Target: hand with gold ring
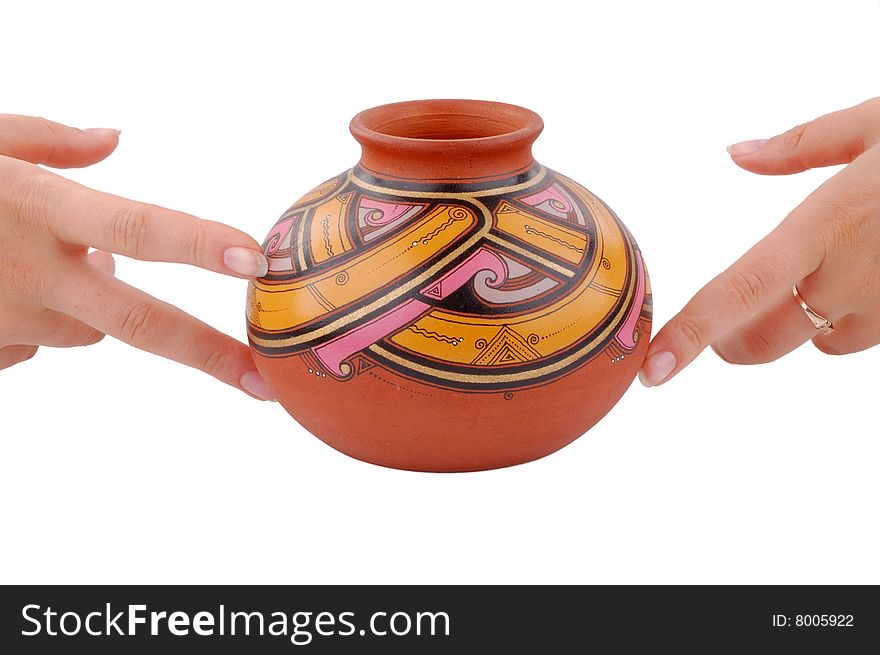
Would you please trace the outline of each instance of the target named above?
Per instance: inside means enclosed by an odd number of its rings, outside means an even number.
[[[728,148],[735,163],[750,172],[772,175],[798,173],[812,168],[841,164],[849,164],[823,184],[787,216],[780,225],[729,268],[707,284],[653,338],[639,377],[649,387],[671,380],[709,345],[726,361],[738,364],[757,364],[776,360],[809,340],[821,351],[828,354],[848,354],[880,344],[880,97],[851,108],[829,114],[770,139],[742,142]]]

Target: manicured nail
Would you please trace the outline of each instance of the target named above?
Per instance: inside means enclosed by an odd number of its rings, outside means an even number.
[[[665,380],[672,372],[676,365],[676,359],[673,353],[666,351],[661,351],[649,357],[644,363],[642,368],[639,373],[639,378],[643,385],[647,387],[651,387],[659,384]]]
[[[754,140],[745,141],[728,146],[727,149],[728,153],[732,156],[745,156],[753,154],[762,148],[768,143],[769,139],[760,139]]]
[[[117,129],[101,128],[87,128],[82,131],[90,134],[104,138],[114,138],[118,137],[121,133],[121,131]]]
[[[231,270],[243,276],[250,277],[262,277],[266,275],[268,271],[268,262],[262,252],[242,247],[230,247],[225,250],[224,255],[224,263]]]
[[[263,400],[275,401],[276,397],[272,392],[266,382],[256,370],[252,370],[245,373],[241,376],[240,381],[241,387],[251,394]]]

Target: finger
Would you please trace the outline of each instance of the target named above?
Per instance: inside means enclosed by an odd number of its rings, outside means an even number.
[[[90,345],[100,342],[105,335],[91,327],[67,315],[50,309],[44,309],[27,320],[19,323],[11,339],[14,343],[29,347],[44,346],[65,348]]]
[[[245,345],[223,334],[180,310],[118,280],[88,267],[59,292],[53,308],[79,320],[97,330],[138,348],[201,370],[260,399],[273,399],[267,387],[257,373],[250,351]]]
[[[692,298],[683,309],[662,328],[651,342],[645,362],[639,376],[645,386],[655,386],[670,379],[693,360],[702,350],[736,328],[765,311],[782,292],[817,269],[821,261],[821,253],[806,231],[798,228],[799,221],[788,219],[721,274],[711,281]]]
[[[115,274],[115,261],[112,254],[101,250],[96,250],[88,254],[87,258],[90,265],[107,275],[114,276]]]
[[[217,272],[245,278],[262,277],[268,270],[268,263],[259,244],[247,234],[224,224],[199,219],[188,214],[95,191],[56,176],[56,181],[66,192],[46,194],[46,209],[52,230],[59,239],[67,243],[82,245],[143,260],[189,264]]]
[[[0,370],[10,367],[28,360],[34,356],[37,351],[37,346],[14,345],[0,348]]]
[[[0,154],[37,164],[43,164],[57,168],[84,167],[101,161],[113,152],[117,145],[120,132],[114,129],[96,128],[82,130],[53,122],[43,118],[5,114],[0,114]]]
[[[862,351],[880,343],[880,323],[877,318],[880,312],[876,312],[872,315],[856,314],[847,316],[834,323],[834,331],[829,335],[816,335],[812,340],[815,347],[826,354],[835,355],[843,355]]]
[[[755,173],[772,175],[797,173],[817,167],[849,163],[880,140],[880,97],[847,109],[828,114],[767,140],[763,139],[743,142],[730,146],[728,150],[735,163],[745,169]]]
[[[74,318],[53,310],[45,310],[41,318],[39,327],[30,331],[28,341],[36,341],[36,345],[40,345],[52,347],[66,348],[93,345],[98,343],[105,337],[104,333]]]
[[[713,349],[725,361],[735,364],[759,364],[774,361],[804,344],[817,334],[816,328],[790,290],[785,290],[779,299],[774,302],[770,309],[724,336],[712,345]],[[809,298],[809,306],[822,316],[830,319],[836,326],[840,314],[831,309],[835,299],[831,297],[817,280],[818,273],[797,284],[803,298]]]

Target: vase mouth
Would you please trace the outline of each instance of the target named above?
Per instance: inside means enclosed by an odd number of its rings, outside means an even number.
[[[439,99],[401,102],[383,105],[362,111],[353,118],[350,125],[351,132],[362,148],[361,166],[368,171],[397,179],[437,181],[455,181],[509,177],[529,169],[534,163],[530,147],[543,129],[543,121],[535,112],[518,106],[499,102],[476,100]]]

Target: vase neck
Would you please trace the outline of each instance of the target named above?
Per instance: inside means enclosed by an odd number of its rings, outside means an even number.
[[[366,110],[355,116],[350,125],[351,133],[363,148],[359,166],[377,176],[400,180],[415,180],[441,183],[496,180],[511,177],[527,170],[535,163],[530,148],[543,128],[543,122],[535,112],[514,105],[484,101],[462,100],[420,100],[385,105]]]

